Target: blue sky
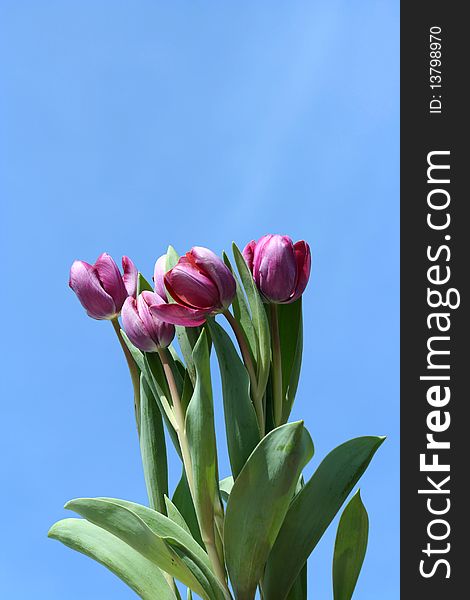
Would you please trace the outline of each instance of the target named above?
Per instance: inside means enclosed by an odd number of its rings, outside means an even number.
[[[398,1],[237,2],[63,1],[0,0],[0,143],[1,249],[4,260],[2,305],[4,346],[0,446],[2,541],[0,553],[0,596],[22,600],[131,599],[134,594],[102,567],[45,537],[50,524],[68,514],[61,508],[66,500],[79,496],[107,495],[145,502],[145,492],[132,414],[130,382],[110,324],[88,319],[67,285],[69,264],[77,257],[91,262],[103,251],[131,256],[142,271],[150,277],[155,259],[172,243],[181,253],[196,243],[221,252],[234,240],[241,244],[270,231],[308,240],[313,252],[312,277],[305,296],[305,358],[294,418],[304,418],[315,442],[316,454],[307,474],[330,449],[349,438],[365,434],[389,435],[361,483],[362,495],[371,519],[369,550],[356,592],[356,600],[394,600],[398,597],[399,451],[399,324]],[[310,562],[310,598],[330,599],[333,528],[326,534]],[[220,443],[223,439],[219,388],[215,385]],[[170,465],[173,484],[180,473],[174,456]],[[222,474],[229,469],[222,451]]]

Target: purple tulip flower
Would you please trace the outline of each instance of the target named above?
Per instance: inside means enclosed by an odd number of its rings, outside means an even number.
[[[107,319],[113,319],[118,316],[127,297],[136,295],[138,272],[131,259],[126,256],[122,257],[123,276],[113,259],[108,253],[102,253],[93,265],[77,259],[72,265],[70,271],[69,286],[75,293],[90,317],[100,320]]]
[[[149,307],[164,304],[165,302],[158,294],[147,291],[143,291],[136,300],[134,297],[128,297],[125,302],[122,309],[122,318],[123,328],[129,338],[134,345],[141,350],[147,352],[156,352],[160,348],[164,348],[168,346],[173,339],[175,332],[174,326],[161,320],[152,313]]]
[[[158,258],[155,264],[154,271],[154,278],[153,276],[155,293],[156,293],[167,303],[167,295],[164,282],[164,278],[166,271],[166,253]]]
[[[290,303],[298,299],[304,291],[309,280],[311,265],[311,255],[309,245],[304,241],[298,241],[294,245],[290,237],[286,236],[269,234],[262,237],[256,243],[254,240],[247,244],[244,250],[243,255],[252,274],[259,290],[266,301],[277,304]]]
[[[164,284],[175,303],[153,305],[150,309],[157,317],[169,323],[190,327],[198,326],[204,323],[207,316],[222,312],[229,307],[236,293],[236,283],[232,274],[222,260],[209,249],[201,247],[194,247],[184,256],[180,258],[176,266],[164,275]],[[159,277],[161,281],[161,266],[154,276],[156,291],[160,288],[160,284],[156,285]]]

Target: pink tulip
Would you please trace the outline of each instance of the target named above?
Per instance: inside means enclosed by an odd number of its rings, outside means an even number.
[[[123,328],[129,338],[134,345],[141,350],[147,352],[155,352],[160,348],[165,348],[170,344],[175,334],[175,330],[173,325],[162,321],[151,312],[150,307],[164,304],[164,301],[158,294],[147,291],[143,291],[136,300],[134,297],[128,297],[125,302],[122,309],[122,318]]]
[[[122,263],[124,275],[121,274],[115,262],[109,254],[103,252],[93,265],[77,259],[72,265],[70,272],[69,285],[76,295],[89,316],[95,319],[113,319],[118,316],[127,297],[136,295],[138,272],[131,259],[126,256],[122,257]]]
[[[164,278],[166,270],[166,254],[159,257],[155,263],[154,272],[154,288],[156,293],[166,302],[167,300],[167,295],[164,282]]]
[[[309,245],[304,241],[298,241],[294,245],[290,237],[270,234],[262,237],[257,242],[253,241],[247,244],[243,252],[245,260],[252,273],[258,288],[265,300],[272,303],[291,303],[298,299],[304,291],[309,280],[311,264],[311,257]]]
[[[207,316],[222,312],[229,307],[235,295],[236,289],[236,283],[233,276],[222,260],[209,249],[201,247],[194,247],[184,256],[180,258],[176,266],[164,275],[164,282],[166,289],[176,303],[153,305],[150,310],[161,319],[169,323],[191,327],[203,324]],[[157,275],[155,275],[155,283],[157,291]]]

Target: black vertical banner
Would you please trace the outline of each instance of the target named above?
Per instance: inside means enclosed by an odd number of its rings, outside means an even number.
[[[469,551],[470,492],[470,433],[468,420],[470,361],[468,299],[468,280],[470,276],[470,195],[464,184],[469,181],[470,156],[465,143],[469,135],[468,113],[470,102],[463,89],[468,89],[468,25],[464,15],[465,3],[429,0],[425,2],[402,2],[401,9],[401,413],[401,600],[451,600],[470,597],[468,578],[470,571]]]

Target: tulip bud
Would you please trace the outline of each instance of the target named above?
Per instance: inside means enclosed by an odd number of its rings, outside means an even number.
[[[273,303],[291,303],[298,299],[304,291],[309,280],[311,264],[311,257],[309,245],[304,241],[293,243],[290,237],[270,234],[262,237],[258,242],[252,241],[247,244],[243,252],[245,260],[253,276],[257,286],[264,300]]]
[[[166,273],[164,277],[164,283],[167,290],[175,302],[168,304],[163,303],[151,307],[151,311],[163,320],[178,325],[193,327],[204,323],[207,316],[222,312],[229,307],[236,293],[236,282],[231,272],[220,258],[207,248],[199,247],[194,247],[185,256],[181,257],[175,267]]]
[[[115,262],[109,254],[103,252],[93,265],[77,260],[73,263],[70,271],[69,286],[76,294],[79,300],[89,316],[97,320],[117,318],[125,301],[128,296],[135,296],[137,287],[137,280],[138,272],[132,261],[126,256],[122,257],[123,274],[122,276]]]
[[[158,294],[147,291],[143,291],[136,300],[134,297],[128,297],[125,302],[122,309],[122,320],[123,328],[132,343],[141,350],[147,352],[156,352],[160,348],[164,348],[168,346],[173,339],[175,332],[174,326],[161,320],[151,312],[150,307],[165,303]]]

